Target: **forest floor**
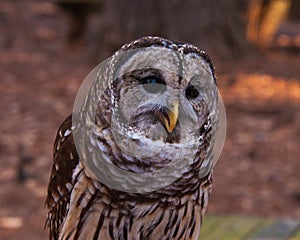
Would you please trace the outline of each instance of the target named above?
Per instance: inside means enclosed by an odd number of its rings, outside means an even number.
[[[65,34],[67,27],[64,17],[49,3],[41,1],[31,6],[25,1],[16,6],[11,1],[0,1],[0,72],[1,76],[0,129],[0,239],[46,239],[47,232],[43,230],[46,213],[44,206],[46,191],[52,164],[52,146],[58,126],[72,110],[75,96],[80,84],[93,67],[107,56],[103,56],[95,61],[92,50],[86,47],[71,48],[65,41]],[[219,88],[225,104],[227,117],[227,135],[223,151],[215,167],[213,192],[208,210],[208,214],[231,214],[251,216],[262,216],[300,219],[300,187],[299,183],[300,157],[300,52],[296,51],[278,50],[270,51],[230,61],[216,61]]]

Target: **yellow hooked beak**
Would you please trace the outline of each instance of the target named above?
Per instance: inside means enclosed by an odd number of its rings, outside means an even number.
[[[163,121],[164,125],[169,133],[171,133],[175,127],[178,119],[178,112],[179,104],[177,101],[172,107],[172,108],[168,110],[167,115],[168,116],[163,117]]]

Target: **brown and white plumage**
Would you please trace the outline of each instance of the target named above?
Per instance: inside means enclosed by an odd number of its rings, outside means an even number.
[[[90,133],[80,132],[80,153],[74,139],[76,130],[82,128],[80,120],[75,125],[71,115],[65,120],[59,129],[54,146],[54,160],[48,190],[46,205],[49,210],[46,223],[50,233],[50,239],[150,239],[198,239],[200,228],[211,190],[212,174],[210,168],[205,175],[198,175],[210,161],[217,121],[217,111],[216,106],[217,96],[216,89],[209,89],[210,93],[195,92],[190,83],[194,72],[203,71],[203,76],[215,86],[215,79],[213,67],[207,55],[193,46],[188,44],[175,43],[158,37],[146,37],[124,46],[119,52],[151,47],[169,49],[175,52],[175,59],[169,66],[179,63],[181,67],[181,76],[177,79],[176,75],[151,68],[152,73],[131,71],[114,80],[113,84],[98,95],[99,82],[90,89],[91,96],[84,102],[80,118],[84,117],[84,121],[94,124]],[[158,170],[170,162],[167,155],[172,155],[174,151],[183,151],[185,146],[180,144],[185,141],[195,141],[196,153],[177,179],[164,186],[146,191],[139,189],[132,191],[122,190],[111,187],[97,179],[97,171],[101,171],[94,158],[88,164],[82,160],[92,152],[99,152],[116,166],[126,171],[139,174]],[[128,91],[140,86],[143,82],[134,83],[142,74],[159,74],[164,86],[171,87],[185,96],[191,96],[188,100],[177,99],[179,103],[178,117],[181,122],[172,124],[171,120],[166,121],[163,115],[173,116],[167,108],[153,107],[153,104],[138,105],[130,109],[136,103],[124,95]],[[128,130],[134,129],[145,138],[149,140],[149,134],[159,134],[151,127],[164,126],[165,132],[163,140],[168,146],[166,152],[162,151],[156,155],[142,159],[136,156],[130,156],[112,140],[116,139],[111,128],[112,117],[122,115],[125,119],[128,112],[132,112],[133,116],[130,120]],[[134,61],[143,62],[142,56],[137,51],[129,56],[130,60],[118,60],[118,54],[108,64],[114,63],[114,68],[108,71],[116,72],[123,68],[134,65]],[[204,65],[201,66],[185,63],[181,55],[190,59],[199,58]],[[193,124],[188,125],[191,117],[186,111],[191,106],[195,112]],[[95,114],[87,120],[83,114],[95,107]],[[197,133],[189,140],[190,131],[197,129]],[[113,116],[112,109],[117,109],[122,112]],[[123,179],[114,172],[110,172],[112,177]],[[98,74],[98,78],[109,75],[105,71],[104,75]],[[117,107],[113,104],[116,99],[120,102]],[[139,89],[134,93],[138,96],[141,90]],[[147,98],[142,98],[142,102],[148,102]],[[145,89],[153,94],[153,89]],[[148,55],[146,60],[151,59],[152,55]],[[160,54],[154,57],[165,57]],[[156,179],[162,183],[164,179]],[[164,62],[168,61],[171,54]],[[124,178],[125,182],[130,180]]]

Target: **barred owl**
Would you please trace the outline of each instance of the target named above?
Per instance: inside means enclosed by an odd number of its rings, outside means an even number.
[[[208,55],[191,44],[178,43],[157,37],[144,37],[125,45],[110,58],[98,67],[96,76],[78,107],[60,126],[54,145],[54,159],[46,203],[48,210],[46,225],[50,232],[50,239],[161,239],[198,239],[202,221],[209,199],[212,182],[212,173],[213,149],[218,122],[218,96],[214,68]]]

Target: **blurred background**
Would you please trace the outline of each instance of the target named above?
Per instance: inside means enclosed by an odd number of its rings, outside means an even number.
[[[300,219],[300,187],[299,183],[300,155],[300,0],[294,0],[173,0],[169,1],[107,0],[59,0],[55,1],[29,0],[0,0],[0,115],[1,119],[0,132],[0,239],[46,239],[48,232],[43,230],[46,213],[44,206],[47,184],[50,175],[52,160],[52,147],[57,128],[64,119],[72,110],[77,90],[87,74],[99,63],[108,57],[125,43],[146,35],[156,35],[175,40],[191,43],[206,51],[212,58],[216,68],[218,83],[226,108],[228,125],[226,141],[222,154],[215,168],[213,192],[207,214],[279,217],[291,219]]]

